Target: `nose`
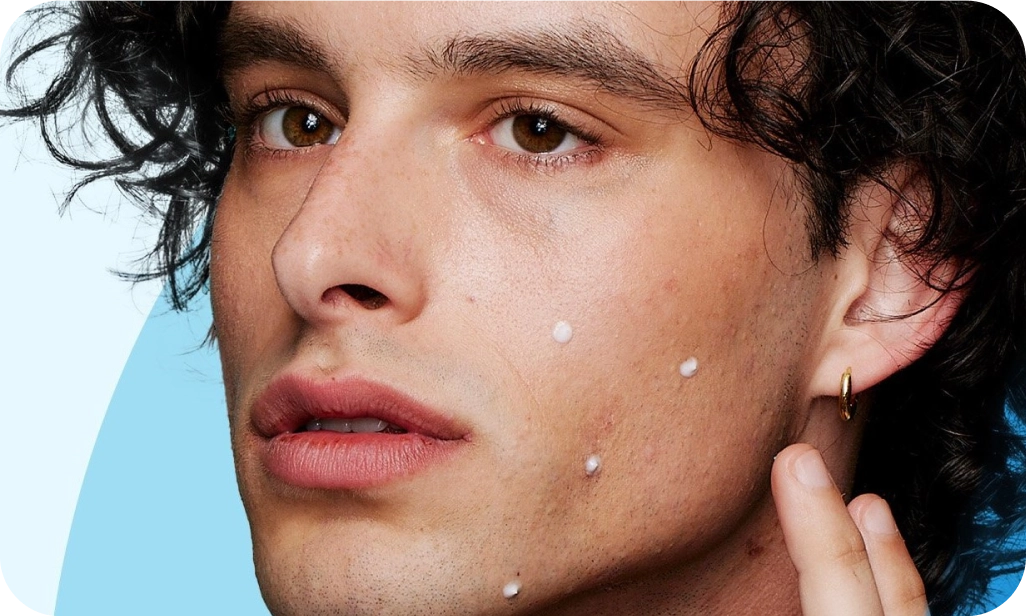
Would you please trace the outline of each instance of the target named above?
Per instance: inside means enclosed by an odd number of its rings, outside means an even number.
[[[414,205],[416,192],[397,158],[358,149],[339,140],[321,165],[300,207],[274,246],[271,260],[277,284],[288,305],[305,321],[320,326],[332,326],[352,319],[369,318],[401,324],[412,319],[423,309],[424,297],[422,247]]]

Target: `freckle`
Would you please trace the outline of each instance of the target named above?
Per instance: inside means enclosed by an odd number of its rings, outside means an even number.
[[[552,336],[555,341],[561,344],[566,344],[572,338],[573,332],[571,325],[564,321],[558,321],[555,325],[552,331]]]
[[[691,357],[680,364],[679,371],[682,376],[688,378],[692,377],[696,374],[698,367],[698,363],[696,357]]]
[[[507,599],[511,599],[515,597],[519,594],[521,588],[521,584],[518,580],[514,580],[507,583],[503,588],[503,596]]]
[[[588,476],[594,476],[598,472],[601,467],[601,459],[598,455],[592,454],[586,459],[585,464],[585,471]]]

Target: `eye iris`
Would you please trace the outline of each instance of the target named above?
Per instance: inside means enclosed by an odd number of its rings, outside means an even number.
[[[319,114],[311,109],[303,107],[293,107],[286,110],[282,122],[282,130],[285,137],[291,144],[297,147],[311,146],[328,142],[333,133],[334,127]]]
[[[555,150],[565,139],[567,132],[563,127],[547,118],[541,116],[521,115],[513,119],[512,130],[514,139],[519,146],[532,153],[546,153]]]

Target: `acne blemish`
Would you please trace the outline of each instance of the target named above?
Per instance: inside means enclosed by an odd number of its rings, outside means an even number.
[[[745,547],[746,553],[749,558],[755,558],[761,555],[765,550],[764,546],[760,545],[759,542],[752,538],[746,539]]]
[[[515,597],[519,594],[521,588],[521,584],[518,580],[514,580],[507,583],[503,588],[503,596],[507,599],[511,599]]]
[[[682,376],[688,378],[693,377],[697,372],[698,366],[698,362],[695,357],[691,357],[680,364],[679,371]]]
[[[601,458],[597,455],[593,454],[588,456],[585,462],[585,471],[588,476],[593,476],[601,469]]]
[[[555,341],[561,344],[566,344],[572,338],[573,332],[571,325],[565,321],[558,321],[555,325],[552,331],[552,336]]]

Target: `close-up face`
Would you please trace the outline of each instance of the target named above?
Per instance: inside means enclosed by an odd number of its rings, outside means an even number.
[[[256,3],[233,6],[224,31],[225,82],[237,131],[234,159],[220,199],[211,250],[211,291],[241,492],[252,527],[258,578],[274,613],[507,613],[551,607],[573,613],[612,588],[644,588],[671,577],[711,586],[756,567],[772,521],[768,477],[774,454],[808,430],[808,382],[829,267],[809,258],[805,203],[788,166],[775,157],[706,133],[687,105],[682,74],[719,19],[717,7],[702,5],[470,4]]]

